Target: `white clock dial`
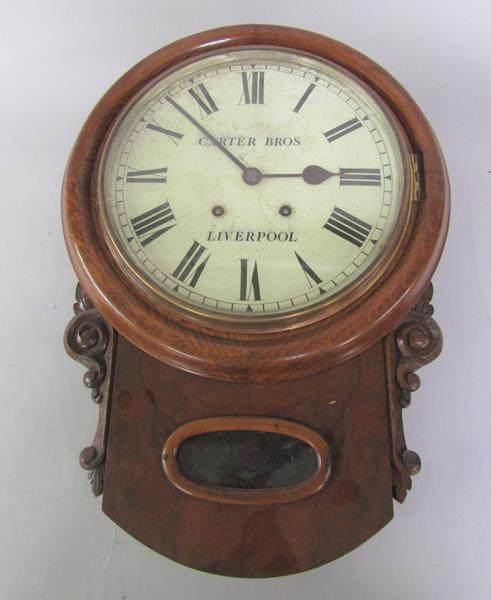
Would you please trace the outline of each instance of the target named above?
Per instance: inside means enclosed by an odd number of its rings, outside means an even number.
[[[102,189],[105,219],[116,252],[144,284],[167,297],[188,306],[225,314],[266,315],[295,311],[324,302],[356,282],[378,262],[392,241],[401,217],[404,175],[400,143],[388,117],[359,81],[333,65],[292,51],[267,49],[239,49],[191,62],[151,84],[119,121],[108,142],[102,168]]]

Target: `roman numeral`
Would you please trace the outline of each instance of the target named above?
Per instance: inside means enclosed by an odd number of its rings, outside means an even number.
[[[176,225],[176,223],[163,227],[161,226],[175,220],[172,210],[168,202],[164,203],[132,219],[131,222],[135,233],[143,246],[145,246],[159,237]],[[128,238],[129,242],[134,238]]]
[[[209,115],[219,110],[216,104],[212,98],[204,84],[202,82],[193,88],[189,89],[189,93],[199,106],[200,112],[202,119],[205,115]]]
[[[306,90],[296,105],[293,110],[294,112],[298,113],[308,98],[315,88],[315,84],[311,83],[307,88]]]
[[[307,279],[310,289],[316,285],[320,284],[322,280],[300,255],[295,251],[295,255]],[[325,291],[321,290],[321,294]]]
[[[371,230],[371,225],[338,207],[335,207],[326,223],[322,226],[326,229],[353,244],[359,247],[361,247],[366,240]]]
[[[127,183],[166,183],[166,178],[167,168],[160,168],[145,170],[139,170],[129,167],[128,168],[127,175],[126,179]]]
[[[354,118],[330,130],[325,132],[324,135],[330,143],[351,132],[361,127],[362,127],[362,123],[356,118]]]
[[[240,259],[240,301],[248,301],[252,295],[254,300],[261,300],[260,289],[257,265],[257,261],[254,261],[254,266],[251,273],[249,270],[248,259]]]
[[[187,283],[189,279],[188,286],[195,287],[210,257],[211,253],[206,256],[200,263],[199,260],[207,249],[196,241],[195,240],[175,270],[172,275],[181,281]]]
[[[381,180],[380,169],[354,168],[340,168],[340,185],[365,186],[380,186]]]
[[[264,72],[259,72],[255,71],[249,74],[245,72],[241,72],[243,88],[243,93],[238,104],[242,104],[242,100],[246,104],[264,104]]]
[[[184,134],[179,133],[162,127],[155,122],[149,122],[146,126],[147,129],[166,135],[176,146],[180,140],[181,140]]]

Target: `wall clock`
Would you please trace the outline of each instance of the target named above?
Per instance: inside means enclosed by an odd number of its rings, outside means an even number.
[[[411,98],[388,74],[363,55],[330,38],[292,28],[249,25],[212,30],[172,43],[136,65],[103,96],[86,122],[71,153],[63,188],[63,226],[68,249],[78,280],[76,314],[67,327],[65,342],[69,354],[89,367],[84,379],[100,409],[96,438],[79,456],[97,495],[103,493],[103,511],[132,536],[171,559],[213,573],[250,577],[275,576],[305,570],[335,559],[365,541],[391,519],[393,498],[402,502],[420,465],[419,456],[405,445],[401,413],[420,383],[415,371],[440,353],[441,333],[432,316],[430,280],[442,251],[450,213],[445,165],[431,128]]]

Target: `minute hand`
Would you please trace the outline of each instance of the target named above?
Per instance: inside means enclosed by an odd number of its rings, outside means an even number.
[[[200,131],[232,161],[244,172],[249,170],[245,164],[233,154],[211,133],[204,127],[190,114],[181,106],[173,100],[170,96],[166,96],[166,100]]]
[[[334,176],[339,175],[339,173],[333,173],[317,165],[309,165],[304,169],[302,173],[290,173],[262,174],[262,178],[290,178],[295,177],[302,178],[307,183],[311,185],[317,185]]]

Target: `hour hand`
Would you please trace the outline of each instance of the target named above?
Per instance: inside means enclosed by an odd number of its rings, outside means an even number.
[[[317,185],[324,182],[324,181],[333,176],[339,175],[339,173],[331,172],[317,165],[309,165],[300,173],[284,173],[262,174],[262,178],[289,178],[293,177],[302,178],[307,183],[311,185]]]

